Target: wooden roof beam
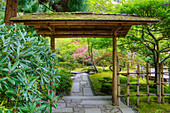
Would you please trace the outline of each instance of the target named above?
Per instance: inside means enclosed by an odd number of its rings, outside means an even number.
[[[44,36],[48,37],[61,38],[72,38],[83,37],[81,38],[86,37],[90,37],[103,38],[113,38],[113,35],[102,35],[96,34],[98,35],[94,34],[67,34],[57,35],[53,34],[55,35],[52,35],[48,34],[50,35],[45,34]],[[40,35],[42,34],[37,34]]]

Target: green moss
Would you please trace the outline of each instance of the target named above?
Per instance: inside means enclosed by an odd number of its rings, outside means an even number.
[[[140,18],[142,17],[127,16],[117,15],[101,15],[85,14],[76,14],[66,13],[68,14],[61,12],[55,12],[53,13],[38,13],[28,14],[18,17],[11,18],[10,20],[16,21],[19,20],[107,20],[105,21],[110,20],[120,20],[131,21],[129,20],[138,21],[156,21],[156,19],[151,19],[144,17]]]

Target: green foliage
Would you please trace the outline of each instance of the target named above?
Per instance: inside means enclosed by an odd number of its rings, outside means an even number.
[[[59,62],[58,64],[62,67],[66,69],[67,70],[75,70],[76,68],[77,67],[73,64],[69,62]]]
[[[81,11],[87,11],[87,0],[69,0],[68,3],[69,10],[70,12]]]
[[[49,10],[45,7],[43,5],[39,4],[37,0],[19,0],[18,5],[18,12],[31,13],[46,12],[50,12],[50,10]]]
[[[5,11],[5,8],[6,4],[5,0],[0,0],[0,5],[1,9],[0,7],[0,12],[3,11]]]
[[[70,73],[64,69],[61,69],[60,73],[59,71],[59,76],[61,77],[58,78],[60,82],[59,81],[59,86],[57,87],[57,91],[60,92],[66,91],[67,93],[68,94],[71,89],[72,83],[72,79],[70,77]]]
[[[122,13],[133,14],[137,14],[138,16],[145,17],[149,17],[161,19],[163,21],[160,21],[158,25],[161,30],[161,31],[165,37],[166,37],[170,36],[170,30],[169,32],[170,26],[168,26],[170,18],[169,20],[169,18],[170,12],[169,14],[170,9],[169,5],[165,5],[169,3],[169,0],[139,0],[141,1],[137,0],[132,0],[134,1],[128,1],[121,5],[117,5],[117,7],[115,8],[117,12]]]
[[[55,53],[52,53],[50,47],[46,45],[46,41],[41,37],[35,37],[28,33],[23,28],[19,28],[15,25],[11,26],[0,25],[0,81],[0,110],[4,112],[10,111],[23,112],[31,112],[29,113],[38,112],[40,109],[43,113],[46,110],[51,111],[50,104],[54,104],[52,105],[56,108],[56,104],[52,102],[58,98],[54,96],[54,92],[48,95],[42,91],[42,88],[52,89],[52,88],[56,89],[58,85],[58,74],[57,76],[58,69],[54,67],[56,66],[55,57]],[[50,86],[50,82],[53,82],[52,86]],[[50,103],[45,100],[50,99]],[[41,102],[41,106],[38,106]]]
[[[102,12],[109,13],[113,13],[113,11],[114,5],[113,0],[88,0],[89,11],[90,10],[92,12],[98,12],[96,13]]]

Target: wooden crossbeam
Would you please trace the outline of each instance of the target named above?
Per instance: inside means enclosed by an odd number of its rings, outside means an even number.
[[[147,24],[148,22],[137,22],[138,21],[134,22],[132,22],[128,21],[130,22],[126,21],[128,22],[122,21],[27,21],[29,22],[25,22],[24,21],[25,25],[29,25],[34,26],[35,24],[39,25],[37,24],[44,24],[42,25],[47,24],[48,26],[55,25],[115,25],[119,24],[128,25],[136,25]],[[156,23],[154,22],[150,22],[148,23]]]
[[[106,35],[92,34],[68,34],[54,35],[56,34],[52,35],[48,34],[50,35],[47,34],[44,34],[44,36],[48,37],[61,38],[70,38],[83,37],[81,38],[86,37],[88,38],[89,37],[104,38],[111,38],[114,36],[112,35]],[[41,35],[43,34],[39,34],[37,35]]]

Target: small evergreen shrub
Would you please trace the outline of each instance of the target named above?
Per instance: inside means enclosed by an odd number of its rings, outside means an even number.
[[[73,64],[68,62],[59,62],[58,64],[62,67],[67,70],[75,70],[76,68],[77,67]]]
[[[63,69],[61,69],[60,73],[59,71],[59,76],[58,80],[60,81],[57,88],[58,93],[65,91],[66,91],[67,94],[70,92],[72,84],[72,80],[70,77],[71,72],[70,74],[67,70]]]

